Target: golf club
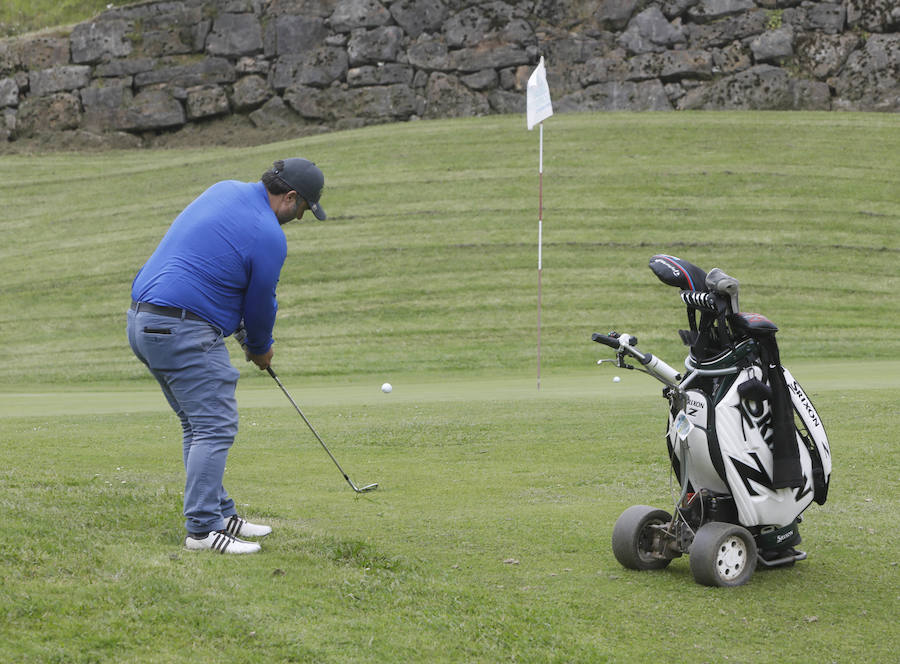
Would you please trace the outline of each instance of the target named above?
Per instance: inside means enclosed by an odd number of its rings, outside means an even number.
[[[357,487],[343,470],[334,456],[330,451],[323,440],[292,397],[276,374],[270,365],[266,370],[275,381],[329,456],[341,473],[344,478],[357,494],[367,492],[376,489],[378,485],[377,483],[366,485],[361,488]],[[243,349],[247,352],[246,341],[246,331],[242,321],[238,328],[233,335]],[[249,362],[249,355],[247,359]]]
[[[377,483],[369,484],[360,488],[353,482],[343,470],[338,462],[316,430],[304,414],[271,367],[267,367],[267,372],[275,381],[324,449],[348,483],[356,493],[364,493],[376,489],[378,485]]]

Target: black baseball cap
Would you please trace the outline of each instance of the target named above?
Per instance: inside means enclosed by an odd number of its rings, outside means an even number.
[[[306,203],[317,219],[324,220],[328,217],[319,202],[324,186],[324,176],[321,170],[311,161],[301,158],[291,158],[283,161],[282,169],[273,168],[273,172],[287,185],[297,193]]]

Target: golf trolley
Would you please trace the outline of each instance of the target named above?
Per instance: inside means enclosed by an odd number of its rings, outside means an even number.
[[[800,385],[780,362],[775,336],[778,327],[762,315],[740,312],[738,301],[739,282],[716,267],[709,273],[675,256],[654,255],[648,265],[660,280],[679,289],[688,314],[689,330],[679,330],[683,342],[690,347],[684,375],[653,355],[637,350],[638,339],[625,333],[594,334],[591,339],[616,350],[616,359],[597,362],[615,362],[618,368],[643,370],[664,384],[663,396],[670,402],[666,438],[672,470],[681,488],[672,513],[644,505],[630,506],[616,521],[611,538],[614,555],[625,568],[641,570],[663,569],[675,558],[687,553],[695,582],[712,586],[736,586],[748,582],[758,565],[767,568],[790,565],[807,557],[794,547],[801,542],[798,527],[802,512],[814,501],[822,505],[827,497],[832,465],[829,445],[821,419]]]

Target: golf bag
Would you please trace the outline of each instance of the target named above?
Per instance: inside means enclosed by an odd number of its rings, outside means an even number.
[[[807,557],[794,547],[801,542],[798,527],[802,512],[813,502],[825,503],[831,475],[830,449],[822,421],[803,388],[781,363],[776,337],[777,327],[764,316],[739,311],[738,281],[716,268],[709,272],[671,255],[652,256],[649,266],[661,281],[680,289],[680,298],[687,307],[688,329],[678,331],[684,343],[690,347],[685,377],[654,356],[637,351],[637,340],[625,334],[594,335],[594,340],[618,349],[617,366],[632,368],[624,362],[625,355],[639,360],[641,369],[667,384],[663,393],[669,403],[666,440],[672,468],[682,490],[672,515],[646,506],[633,506],[620,517],[613,534],[613,549],[622,565],[638,569],[660,568],[682,553],[689,553],[695,580],[708,585],[739,585],[748,581],[757,564],[769,567],[792,564]]]

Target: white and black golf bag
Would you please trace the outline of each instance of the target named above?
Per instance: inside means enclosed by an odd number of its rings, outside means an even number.
[[[648,569],[664,566],[673,557],[689,552],[695,579],[709,585],[738,585],[747,581],[757,563],[769,567],[791,564],[807,556],[794,548],[800,541],[798,526],[802,512],[814,501],[822,505],[827,498],[832,466],[829,444],[822,421],[805,391],[781,362],[775,336],[778,328],[763,315],[740,312],[737,281],[717,268],[708,274],[691,263],[670,255],[655,255],[649,265],[660,281],[679,288],[681,298],[687,307],[689,329],[679,331],[682,339],[690,348],[683,375],[651,355],[636,351],[637,340],[625,334],[595,335],[593,339],[617,349],[619,367],[627,355],[638,359],[642,369],[668,385],[663,392],[669,402],[666,442],[672,466],[682,493],[667,524],[659,510],[636,505],[625,512],[617,523],[613,546],[616,556],[627,568]]]

